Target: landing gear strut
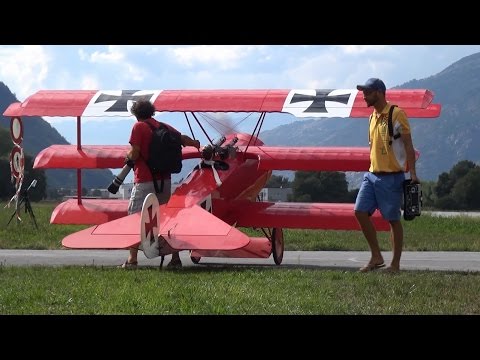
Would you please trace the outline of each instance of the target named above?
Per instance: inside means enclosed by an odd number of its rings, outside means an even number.
[[[284,251],[284,244],[283,229],[281,228],[273,228],[271,236],[272,248],[272,253],[274,261],[276,265],[280,265],[282,263]]]

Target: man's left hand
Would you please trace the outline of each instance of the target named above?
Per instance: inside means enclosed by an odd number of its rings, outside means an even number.
[[[420,179],[415,175],[411,174],[411,183],[415,183],[420,184]]]

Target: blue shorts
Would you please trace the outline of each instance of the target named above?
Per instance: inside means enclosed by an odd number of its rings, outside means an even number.
[[[366,212],[371,216],[377,208],[379,209],[384,219],[388,221],[396,221],[401,219],[401,207],[403,195],[403,183],[405,179],[404,173],[386,174],[378,175],[368,172],[364,176],[356,201],[354,209],[360,212]]]

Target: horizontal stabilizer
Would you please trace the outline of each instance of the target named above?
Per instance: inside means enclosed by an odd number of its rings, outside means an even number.
[[[180,250],[231,250],[240,248],[245,246],[250,242],[249,237],[234,227],[228,224],[197,205],[187,208],[174,208],[163,205],[161,205],[159,210],[160,214],[160,229],[159,234],[164,237],[172,248]]]
[[[248,236],[196,205],[189,208],[172,208],[165,205],[160,205],[159,210],[160,228],[159,232],[172,248],[179,250],[190,250],[194,249],[201,250],[231,250],[241,248],[248,244],[250,240]],[[140,212],[74,233],[64,238],[62,242],[63,246],[70,248],[87,249],[121,249],[139,245],[140,241]]]
[[[85,249],[123,249],[138,245],[140,238],[140,213],[136,213],[109,222],[82,230],[69,235],[62,240],[62,245],[68,248]]]

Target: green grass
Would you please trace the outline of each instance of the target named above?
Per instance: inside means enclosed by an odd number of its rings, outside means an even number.
[[[84,225],[54,225],[50,224],[50,217],[53,210],[57,204],[47,203],[32,203],[31,206],[38,226],[37,230],[29,213],[25,213],[23,205],[20,214],[21,221],[17,221],[15,215],[8,225],[8,223],[14,210],[12,206],[9,208],[5,208],[6,203],[0,203],[0,248],[7,249],[62,249],[61,241],[64,237],[74,232],[89,227]]]
[[[194,268],[177,270],[140,269],[136,271],[121,271],[110,268],[78,267],[50,268],[33,267],[28,268],[0,267],[0,314],[235,314],[294,314],[298,315],[329,314],[480,314],[480,303],[477,298],[480,291],[480,274],[420,272],[408,271],[397,275],[374,273],[368,275],[349,271],[321,270],[310,269],[235,267]]]
[[[404,250],[409,251],[480,251],[480,218],[461,217],[455,218],[445,218],[435,217],[425,214],[409,222],[404,222]],[[21,212],[22,222],[18,223],[15,219],[6,227],[13,209],[4,209],[5,204],[0,204],[0,248],[9,249],[62,249],[61,240],[67,235],[87,227],[86,225],[50,225],[50,216],[56,204],[44,203],[33,203],[32,207],[39,227],[37,231],[28,213]],[[367,243],[360,231],[333,231],[284,229],[285,249],[289,251],[303,250],[308,251],[368,251]],[[389,232],[378,232],[380,245],[382,250],[390,250]],[[251,236],[263,236],[262,232],[249,229],[241,229]]]

